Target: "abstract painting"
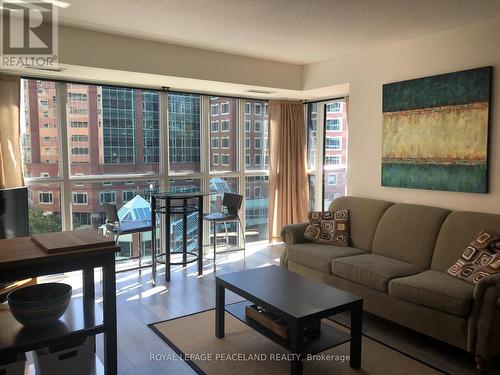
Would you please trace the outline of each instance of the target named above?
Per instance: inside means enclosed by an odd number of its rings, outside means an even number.
[[[383,85],[383,135],[382,158],[382,186],[478,193],[488,193],[488,137],[491,100],[491,88],[492,66],[475,69],[387,84]]]

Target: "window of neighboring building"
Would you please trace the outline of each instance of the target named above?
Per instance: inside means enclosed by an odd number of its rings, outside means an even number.
[[[252,107],[250,102],[245,102],[245,114],[247,115],[251,115],[252,111],[251,112]]]
[[[216,132],[219,131],[219,122],[217,121],[211,121],[211,130],[212,132]]]
[[[104,191],[99,193],[100,197],[100,204],[106,203],[115,204],[116,202],[116,192],[114,191]]]
[[[71,100],[86,101],[87,99],[87,94],[84,93],[68,92],[68,99]]]
[[[337,174],[335,173],[329,173],[328,175],[328,179],[327,181],[328,185],[333,186],[337,185]]]
[[[134,191],[126,190],[127,191],[122,191],[122,199],[123,203],[125,203],[133,199],[135,196],[136,195]]]
[[[225,102],[227,103],[222,103],[221,106],[221,115],[226,115],[230,113],[230,106],[229,102]]]
[[[221,156],[221,164],[224,165],[229,165],[230,158],[228,154],[224,154],[222,155]]]
[[[329,150],[340,150],[342,147],[342,141],[341,137],[326,137],[326,149]]]
[[[219,107],[218,104],[211,104],[211,115],[213,116],[218,115],[219,111]]]
[[[87,205],[88,203],[88,196],[86,192],[75,192],[72,194],[73,198],[73,204],[82,205]]]
[[[217,137],[212,137],[211,140],[211,147],[214,148],[219,148],[219,138]]]
[[[254,198],[260,198],[261,196],[261,188],[259,187],[255,187],[254,190]]]
[[[246,137],[245,141],[245,145],[248,150],[251,146],[251,139],[248,137]]]
[[[69,109],[69,114],[76,115],[87,115],[88,111],[87,112],[87,108],[83,108],[70,106]]]
[[[335,102],[331,103],[328,103],[326,106],[327,112],[330,113],[337,113],[341,112],[342,108],[342,103],[340,102]]]
[[[50,137],[46,136],[44,138],[44,142],[47,144],[51,143],[50,142]]]
[[[341,119],[327,119],[326,122],[326,130],[329,131],[342,131],[342,126]]]
[[[260,154],[256,154],[254,157],[255,163],[256,165],[260,165],[261,163],[261,156]]]
[[[261,149],[261,138],[255,138],[254,141],[254,148],[257,149]]]
[[[246,154],[245,157],[245,162],[246,166],[250,166],[251,162],[251,156],[250,154]]]
[[[51,192],[39,192],[39,203],[44,204],[52,204],[54,203],[53,198],[53,193]]]
[[[219,154],[213,154],[212,159],[213,157],[213,163],[214,165],[218,165],[220,162],[220,158]]]
[[[71,127],[74,128],[87,128],[88,126],[88,122],[86,121],[71,121],[70,124]]]
[[[85,147],[72,147],[71,150],[72,155],[88,155],[89,153],[89,149]]]
[[[221,121],[221,131],[224,132],[228,132],[230,129],[230,121],[228,120],[225,120]]]
[[[261,121],[255,121],[254,126],[254,132],[261,132]]]
[[[262,113],[262,107],[261,103],[255,103],[255,115],[261,115]]]
[[[339,155],[326,155],[325,158],[325,164],[328,165],[340,165],[341,163],[341,156]]]
[[[251,121],[249,120],[245,120],[245,132],[251,132]]]
[[[72,135],[71,138],[72,142],[88,142],[88,136],[86,135]]]
[[[221,148],[224,149],[229,149],[230,145],[230,138],[228,137],[222,137],[221,140]]]

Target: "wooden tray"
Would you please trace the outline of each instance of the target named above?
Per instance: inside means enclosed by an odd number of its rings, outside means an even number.
[[[245,306],[245,315],[250,318],[254,320],[260,324],[278,335],[284,339],[288,339],[289,335],[288,334],[287,325],[278,318],[268,312],[261,310],[259,311],[257,305]]]
[[[115,245],[115,241],[99,234],[94,230],[80,230],[78,231],[71,231],[37,234],[31,236],[32,241],[36,243],[49,254],[80,250],[100,248],[101,247],[109,247]]]

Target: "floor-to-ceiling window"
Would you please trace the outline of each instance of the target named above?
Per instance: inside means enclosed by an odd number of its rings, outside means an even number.
[[[248,242],[267,239],[268,141],[267,101],[219,97],[121,87],[65,83],[31,79],[22,81],[21,98],[22,115],[21,120],[23,160],[26,180],[29,186],[30,224],[32,233],[72,229],[101,228],[105,219],[103,202],[113,203],[119,209],[126,205],[133,211],[135,202],[130,203],[139,192],[152,188],[199,188],[236,192],[245,196],[241,214]],[[130,235],[120,239],[120,259],[137,256],[137,237]],[[206,199],[205,211],[220,209],[222,193]],[[235,224],[229,227],[232,245],[240,245],[241,232]],[[146,233],[142,240],[147,255],[151,247],[150,239]],[[173,220],[172,233],[182,233],[178,220]],[[191,220],[196,235],[195,220]]]
[[[308,123],[308,156],[310,203],[311,209],[320,210],[327,210],[332,200],[346,194],[347,182],[347,142],[348,130],[346,106],[345,98],[337,100],[309,103],[306,108]]]

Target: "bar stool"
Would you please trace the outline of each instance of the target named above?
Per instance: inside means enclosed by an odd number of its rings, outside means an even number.
[[[118,243],[119,236],[122,235],[137,233],[139,234],[139,271],[142,266],[142,258],[141,254],[142,250],[142,232],[151,231],[153,227],[150,220],[140,220],[120,221],[119,217],[117,212],[116,205],[104,202],[103,205],[106,218],[105,223],[107,232],[111,232],[115,237],[115,242]]]
[[[226,240],[229,246],[227,227],[227,222],[238,222],[242,232],[243,238],[243,249],[229,250],[223,252],[243,251],[244,259],[244,265],[245,263],[245,234],[239,214],[243,199],[243,196],[238,194],[224,192],[221,212],[208,214],[205,214],[203,218],[207,221],[212,222],[214,227],[213,231],[214,241],[213,245],[214,255],[214,273],[216,269],[217,241],[217,236],[216,223],[224,223],[226,232]],[[228,212],[223,212],[225,207]]]

